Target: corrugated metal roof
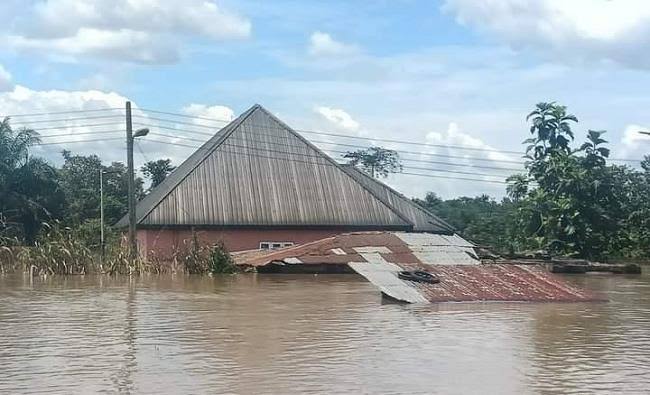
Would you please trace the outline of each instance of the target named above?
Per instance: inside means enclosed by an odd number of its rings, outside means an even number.
[[[448,236],[423,233],[419,234],[399,232],[360,232],[339,235],[299,246],[259,254],[249,253],[235,256],[236,263],[243,266],[290,265],[339,265],[346,264],[373,283],[385,294],[395,299],[411,303],[453,301],[526,301],[567,302],[604,300],[598,296],[574,286],[537,265],[492,264],[482,264],[473,250],[473,245],[456,235]],[[423,270],[432,273],[441,280],[438,284],[417,283],[398,279],[399,270]]]
[[[413,231],[426,232],[454,233],[453,227],[443,220],[427,210],[415,203],[410,199],[379,180],[373,178],[354,166],[349,164],[341,165],[343,170],[364,186],[372,191],[378,198],[408,219],[414,226]]]
[[[200,148],[149,195],[138,204],[136,216],[139,224],[153,226],[180,225],[185,226],[208,225],[227,226],[332,226],[389,229],[410,229],[414,226],[406,217],[376,196],[373,191],[361,184],[341,169],[338,164],[259,105],[255,105],[220,131]],[[124,218],[117,225],[126,225],[128,219]]]

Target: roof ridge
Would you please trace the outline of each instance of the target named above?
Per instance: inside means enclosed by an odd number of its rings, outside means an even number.
[[[425,208],[414,202],[406,196],[400,192],[396,190],[387,184],[380,181],[370,176],[364,172],[360,170],[355,166],[351,164],[343,164],[342,167],[352,169],[364,177],[373,182],[387,189],[401,198],[407,202],[408,204],[432,217],[441,224],[449,230],[455,232],[455,228],[438,216]],[[390,202],[386,202],[386,204],[391,206],[395,212],[399,212],[399,210],[393,206]],[[382,198],[378,197],[380,199]]]

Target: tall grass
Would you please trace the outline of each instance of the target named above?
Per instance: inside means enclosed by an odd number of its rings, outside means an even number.
[[[139,256],[134,262],[129,258],[128,247],[125,237],[113,237],[106,249],[105,258],[101,261],[99,247],[88,243],[87,239],[71,228],[61,226],[57,223],[44,225],[44,230],[34,246],[17,246],[9,240],[0,240],[0,273],[21,269],[34,275],[71,275],[93,273],[100,273],[114,275],[141,275],[147,273],[157,274],[180,271],[190,274],[236,273],[236,267],[230,255],[222,244],[211,246],[201,244],[195,234],[185,247],[175,251],[172,261],[159,259],[152,253],[146,261]]]
[[[95,260],[91,250],[76,237],[70,228],[61,227],[57,224],[52,225],[44,224],[45,234],[37,240],[36,244],[32,247],[22,247],[17,255],[18,261],[22,264],[24,271],[28,271],[35,274],[65,274],[69,275],[74,274],[84,274],[94,269]]]

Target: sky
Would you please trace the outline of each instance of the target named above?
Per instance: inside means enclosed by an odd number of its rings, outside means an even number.
[[[574,128],[578,145],[589,129],[606,130],[613,158],[629,160],[615,163],[632,165],[650,151],[650,137],[637,133],[650,127],[650,2],[643,0],[456,0],[434,1],[396,0],[363,1],[143,0],[3,0],[0,11],[6,21],[0,27],[0,115],[12,115],[13,126],[28,125],[43,134],[42,143],[94,140],[111,137],[117,140],[40,145],[32,152],[60,165],[62,148],[81,154],[97,154],[106,162],[125,159],[122,118],[88,119],[90,113],[32,116],[18,115],[104,108],[123,108],[125,101],[132,100],[140,125],[174,137],[155,137],[187,146],[160,144],[143,138],[136,148],[136,166],[147,160],[170,158],[177,166],[217,128],[258,102],[298,131],[316,131],[366,138],[359,140],[304,133],[309,140],[360,145],[380,145],[400,152],[406,173],[392,175],[385,181],[409,197],[422,197],[430,190],[445,198],[486,194],[502,198],[506,186],[497,182],[520,167],[522,143],[529,133],[525,117],[539,101],[557,101],[581,120]],[[209,121],[143,112],[140,108],[214,119]],[[319,147],[331,150],[351,149],[318,142]],[[177,123],[157,121],[153,118],[175,119]]]

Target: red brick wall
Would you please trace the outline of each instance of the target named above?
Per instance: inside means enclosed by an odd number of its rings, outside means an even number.
[[[232,229],[224,230],[218,230],[196,229],[196,234],[201,244],[212,245],[221,241],[230,252],[246,250],[258,249],[260,242],[268,241],[275,242],[291,242],[298,244],[314,241],[345,232],[340,229],[325,229],[317,230],[311,229],[279,230]],[[147,257],[152,254],[161,259],[170,259],[175,250],[182,249],[192,241],[192,230],[164,229],[138,229],[137,234],[140,253]]]

